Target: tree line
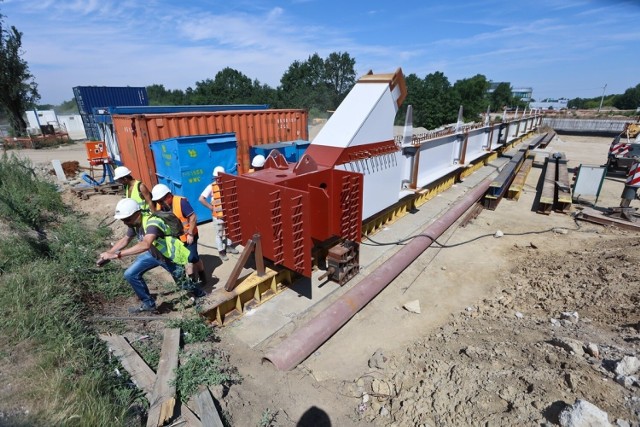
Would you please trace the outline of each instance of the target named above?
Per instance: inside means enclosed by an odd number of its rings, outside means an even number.
[[[165,88],[163,84],[153,84],[147,87],[150,105],[267,104],[272,108],[301,109],[309,110],[309,117],[326,117],[339,105],[356,82],[355,60],[348,52],[333,52],[323,59],[316,52],[303,61],[295,60],[283,74],[276,88],[252,79],[237,70],[227,67],[215,74],[214,78],[200,81],[185,90]],[[490,91],[493,82],[480,74],[451,83],[444,73],[437,71],[422,78],[413,73],[406,76],[407,98],[396,119],[399,125],[403,122],[407,105],[413,105],[413,126],[433,129],[456,121],[459,108],[462,104],[465,121],[477,121],[488,108],[493,112],[501,112],[506,108],[525,108],[526,104],[518,98],[514,97],[509,83],[499,83]],[[36,104],[40,98],[35,80],[22,56],[21,45],[22,33],[13,26],[6,28],[0,13],[0,113],[7,117],[15,135],[22,135],[26,132],[25,111],[32,108],[47,109],[68,112],[76,105],[74,100],[67,101],[58,106]],[[621,109],[634,109],[640,106],[640,84],[620,95],[610,95],[602,100],[604,106],[612,106]],[[577,98],[568,101],[568,108],[599,108],[601,97],[589,99]]]

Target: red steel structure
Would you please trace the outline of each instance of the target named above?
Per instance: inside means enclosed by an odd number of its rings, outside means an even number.
[[[363,181],[362,174],[318,166],[310,156],[304,155],[297,164],[288,164],[282,155],[274,150],[269,156],[263,170],[242,176],[223,174],[219,177],[228,235],[232,241],[245,243],[256,233],[261,235],[263,256],[274,262],[306,276],[311,276],[313,249],[328,241],[343,239],[359,242],[362,229],[362,192]]]
[[[291,165],[276,151],[270,152],[263,170],[241,176],[222,174],[219,178],[228,236],[236,243],[245,243],[257,233],[261,236],[263,256],[276,264],[310,277],[314,260],[327,257],[328,278],[343,284],[358,271],[358,245],[361,239],[365,184],[369,178],[369,188],[385,191],[384,181],[391,190],[390,197],[396,202],[400,179],[389,185],[391,173],[399,173],[398,161],[400,150],[393,137],[393,119],[406,94],[403,72],[399,69],[395,73],[374,75],[370,74],[362,77],[311,144],[299,162]],[[368,164],[368,173],[356,170],[358,165]]]

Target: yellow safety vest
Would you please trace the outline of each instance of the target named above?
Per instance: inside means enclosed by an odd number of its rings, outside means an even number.
[[[130,188],[129,186],[125,186],[125,196],[134,200],[139,204],[140,210],[144,216],[149,215],[150,211],[148,204],[140,192],[140,186],[141,182],[134,179],[134,183],[131,187],[131,194],[129,194]]]
[[[145,234],[148,227],[151,226],[155,226],[165,233],[164,237],[158,237],[154,240],[153,245],[162,255],[178,265],[185,265],[188,263],[188,259],[190,252],[180,240],[169,235],[170,231],[167,225],[160,218],[142,215],[142,227]]]

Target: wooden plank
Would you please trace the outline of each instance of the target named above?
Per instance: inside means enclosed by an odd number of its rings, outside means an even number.
[[[123,336],[100,334],[99,338],[105,341],[123,366],[131,376],[133,381],[145,394],[148,400],[150,400],[152,391],[156,376],[153,371],[127,341]]]
[[[102,334],[98,337],[106,342],[120,361],[123,366],[131,376],[135,384],[144,392],[146,397],[150,402],[156,376],[153,371],[127,341],[123,336]],[[180,408],[181,417],[185,419],[187,423],[185,427],[201,427],[202,424],[194,412],[189,409],[186,405],[182,405]]]
[[[180,328],[166,328],[163,334],[163,340],[157,374],[150,401],[150,408],[148,414],[147,427],[160,427],[170,420],[173,416],[175,404],[175,387],[176,369],[178,365],[178,354],[180,339]]]
[[[216,408],[215,404],[208,388],[205,387],[197,396],[201,418],[202,424],[203,427],[225,427]]]

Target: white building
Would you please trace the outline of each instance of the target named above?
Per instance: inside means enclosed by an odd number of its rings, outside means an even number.
[[[27,120],[30,134],[40,134],[42,126],[51,125],[55,131],[65,132],[70,136],[68,137],[75,140],[82,139],[86,139],[86,134],[80,114],[68,115],[57,115],[54,110],[43,110],[39,111],[35,110],[26,111]]]

